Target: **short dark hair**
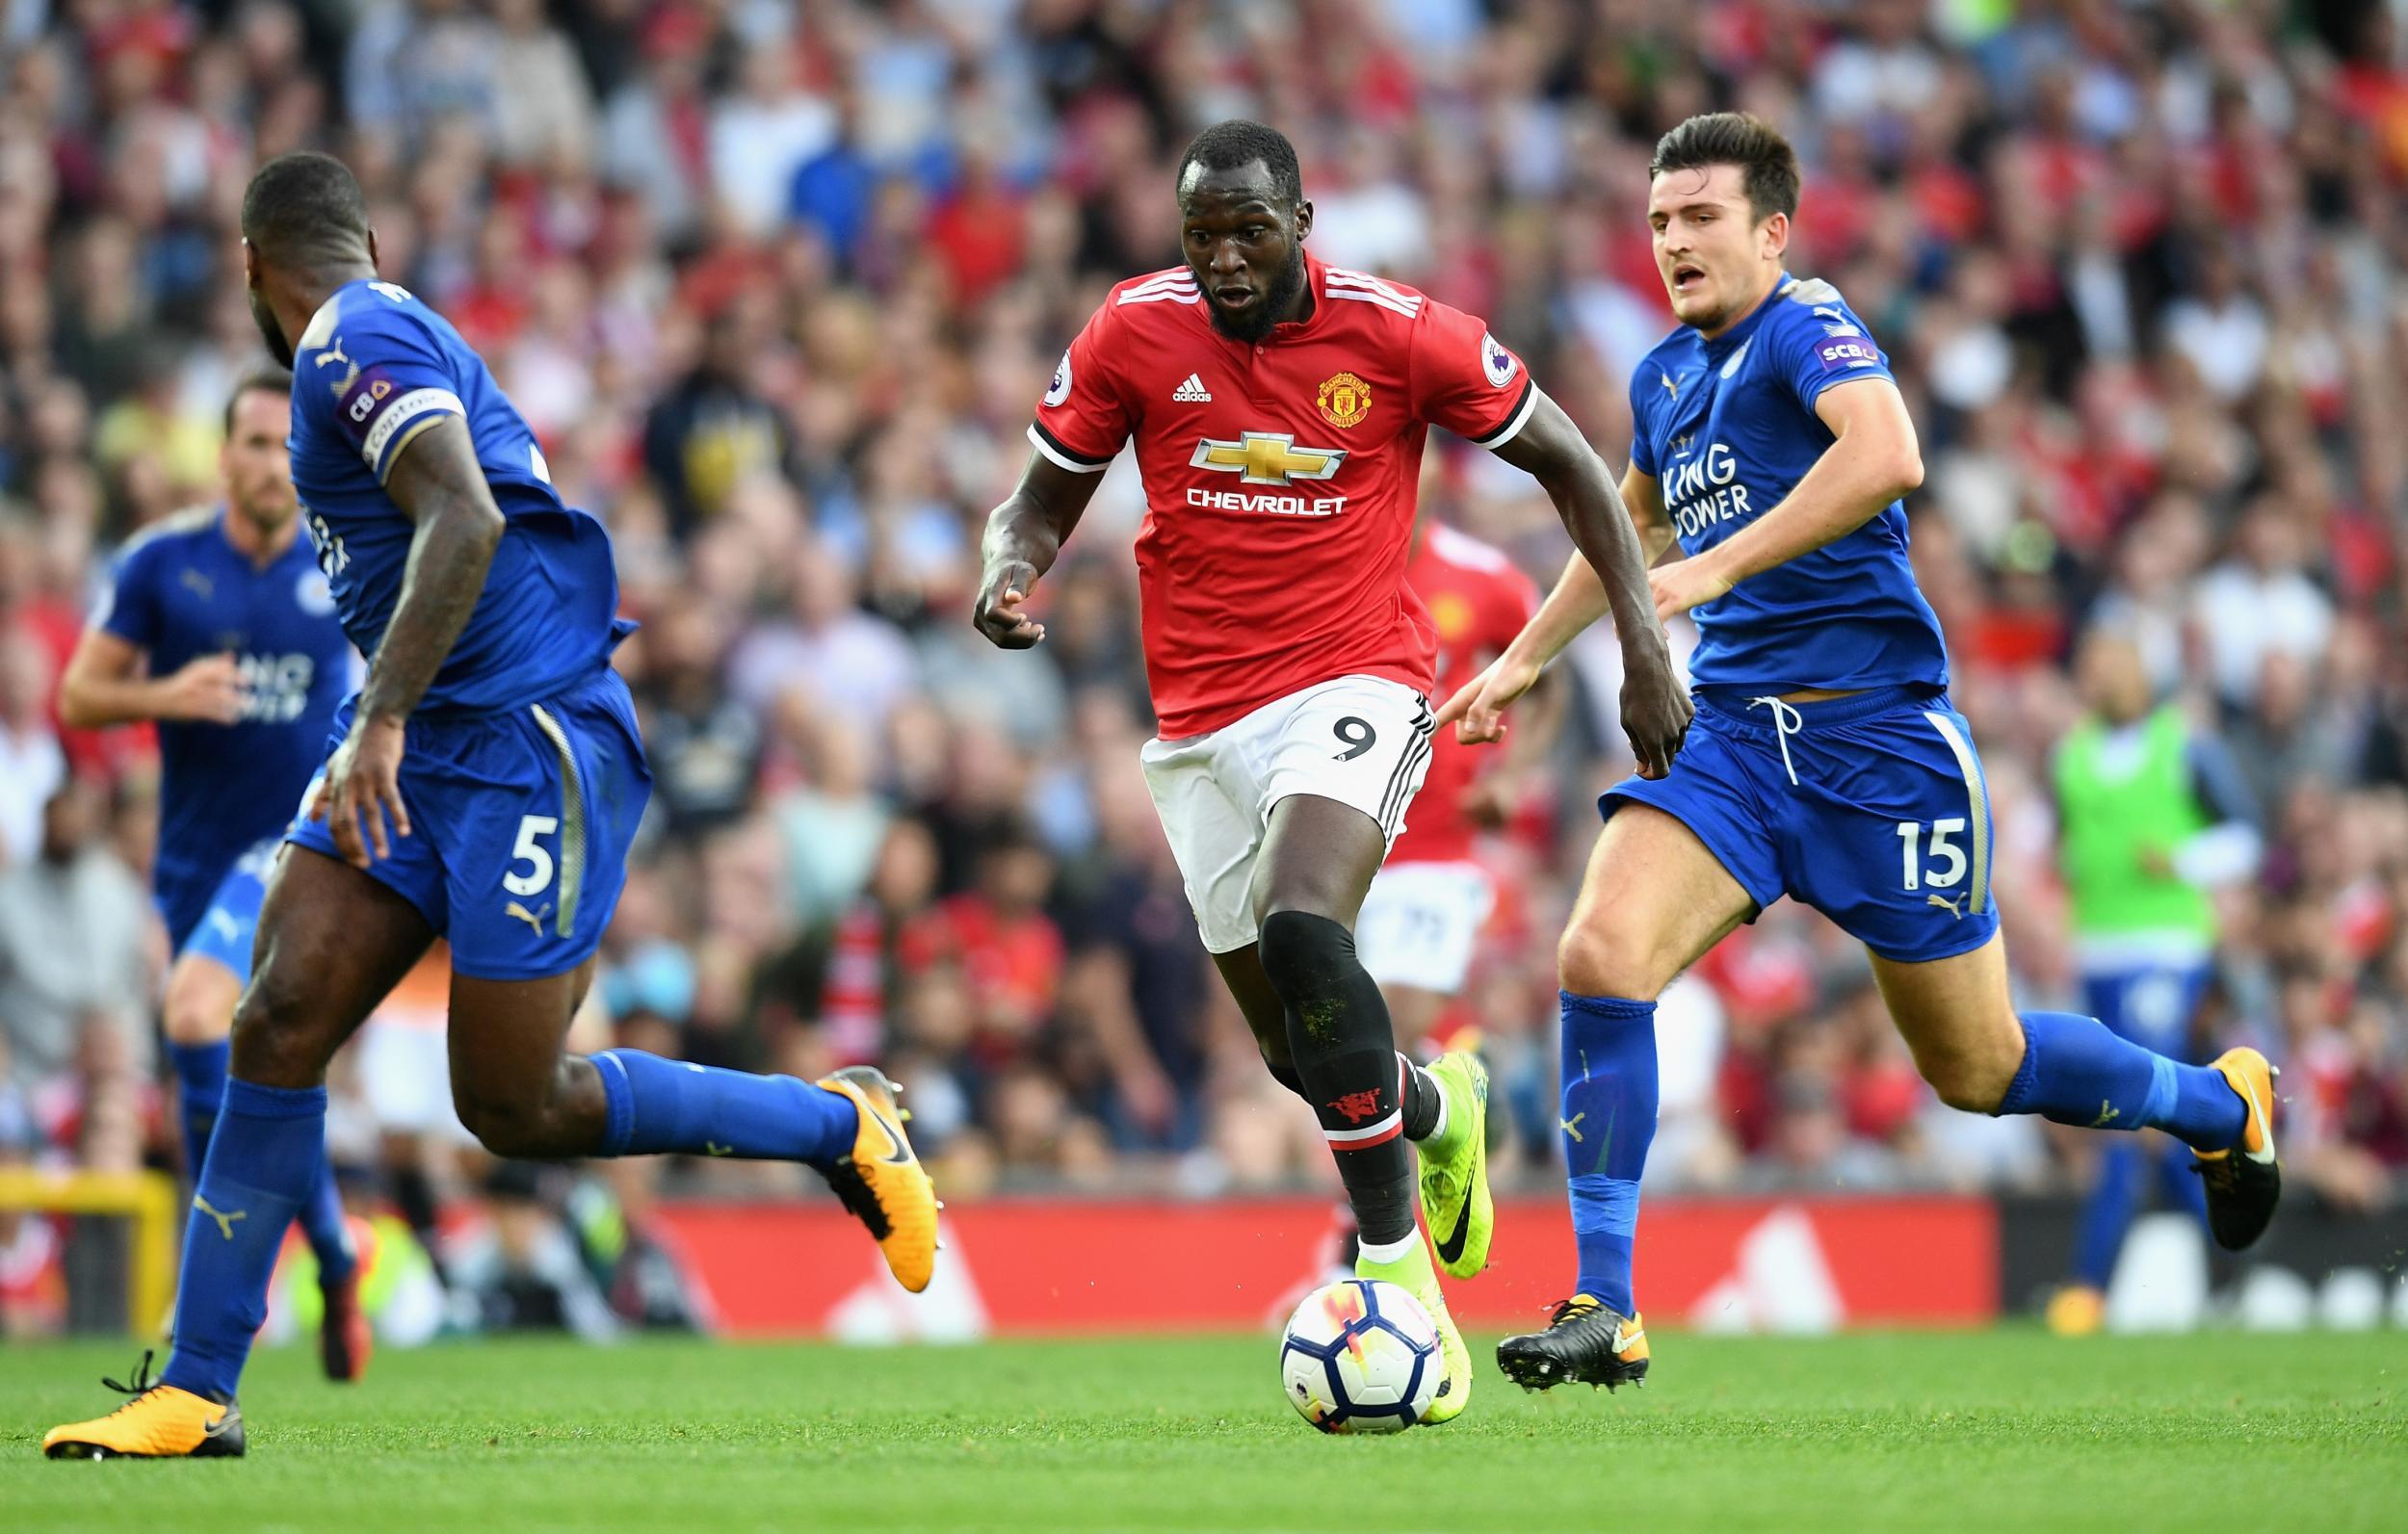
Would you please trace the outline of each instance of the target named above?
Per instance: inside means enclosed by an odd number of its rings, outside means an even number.
[[[1765,120],[1750,114],[1728,112],[1690,117],[1660,138],[1650,167],[1650,179],[1670,170],[1700,169],[1722,165],[1737,166],[1742,172],[1742,186],[1759,222],[1776,212],[1793,217],[1798,205],[1801,177],[1797,155],[1783,135]]]
[[[1177,168],[1175,180],[1183,195],[1191,164],[1211,171],[1232,170],[1259,161],[1269,169],[1275,195],[1294,205],[1302,201],[1300,168],[1294,145],[1284,134],[1260,122],[1244,119],[1227,119],[1204,129],[1191,142]]]
[[[257,392],[273,393],[289,400],[293,383],[293,375],[287,368],[264,360],[245,370],[237,378],[226,399],[223,417],[223,436],[232,437],[236,406],[246,395]]]
[[[311,266],[365,257],[369,228],[365,194],[349,169],[333,157],[311,150],[282,155],[258,169],[246,190],[241,212],[242,234],[264,257],[276,263]]]

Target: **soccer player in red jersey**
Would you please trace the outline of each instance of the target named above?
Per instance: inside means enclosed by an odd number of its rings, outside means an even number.
[[[1473,854],[1479,828],[1503,822],[1513,772],[1552,739],[1557,692],[1547,689],[1506,741],[1509,759],[1439,731],[1411,822],[1395,843],[1362,907],[1354,929],[1363,965],[1388,999],[1400,1041],[1425,1038],[1465,981],[1479,934],[1494,906],[1494,881]],[[1407,583],[1430,613],[1436,637],[1436,696],[1450,696],[1505,650],[1539,606],[1538,588],[1502,552],[1432,519],[1425,510],[1419,521],[1405,575]]]
[[[975,623],[997,645],[1024,649],[1044,637],[1026,603],[1084,511],[1099,474],[1133,438],[1148,502],[1138,549],[1145,655],[1160,735],[1144,748],[1143,767],[1204,938],[1275,1077],[1310,1104],[1332,1149],[1363,1238],[1358,1272],[1403,1285],[1427,1306],[1444,1339],[1448,1372],[1428,1419],[1451,1419],[1469,1398],[1470,1366],[1414,1221],[1415,1155],[1420,1150],[1423,1202],[1458,1276],[1478,1272],[1487,1257],[1486,1187],[1474,1185],[1486,1086],[1475,1060],[1454,1055],[1425,1073],[1396,1053],[1387,1006],[1356,956],[1351,924],[1430,762],[1433,632],[1404,577],[1421,451],[1432,424],[1483,445],[1540,481],[1610,592],[1626,657],[1622,720],[1645,773],[1665,773],[1691,716],[1653,607],[1636,539],[1610,476],[1577,429],[1479,321],[1392,282],[1326,267],[1304,252],[1313,221],[1292,144],[1273,129],[1234,120],[1207,129],[1189,146],[1176,174],[1184,265],[1119,284],[1069,347],[1030,430],[1035,450],[1015,491],[990,515]]]

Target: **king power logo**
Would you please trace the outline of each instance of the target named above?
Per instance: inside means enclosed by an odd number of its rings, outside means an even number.
[[[1332,479],[1347,456],[1347,451],[1299,445],[1291,433],[1244,431],[1237,441],[1201,438],[1191,461],[1191,468],[1237,475],[1243,485],[1279,487]],[[1194,485],[1186,492],[1189,506],[1212,509],[1279,515],[1328,516],[1342,512],[1347,497],[1254,493],[1243,490],[1216,490]]]

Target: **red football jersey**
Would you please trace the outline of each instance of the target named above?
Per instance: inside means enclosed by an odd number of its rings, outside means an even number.
[[[1437,699],[1443,701],[1471,680],[1510,643],[1539,606],[1537,585],[1496,549],[1442,525],[1432,524],[1407,566],[1406,581],[1432,616],[1437,637]],[[1459,861],[1471,858],[1476,830],[1462,809],[1465,790],[1500,754],[1497,745],[1464,745],[1451,727],[1438,732],[1425,784],[1408,810],[1405,830],[1390,852],[1389,863]]]
[[[1215,329],[1191,272],[1184,266],[1119,284],[1067,350],[1029,432],[1039,452],[1071,472],[1100,472],[1133,436],[1148,507],[1138,540],[1142,631],[1151,695],[1165,740],[1209,733],[1273,700],[1345,674],[1368,674],[1429,690],[1434,638],[1427,614],[1403,580],[1426,428],[1434,423],[1491,449],[1510,439],[1526,422],[1536,397],[1525,366],[1476,320],[1409,289],[1306,258],[1314,312],[1250,346]]]

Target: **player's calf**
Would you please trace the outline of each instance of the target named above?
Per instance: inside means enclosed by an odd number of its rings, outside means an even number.
[[[214,961],[188,957],[179,960],[170,973],[163,1006],[164,1046],[177,1081],[177,1105],[188,1179],[197,1181],[224,1094],[231,1055],[230,1032],[240,988],[234,975]]]
[[[559,1061],[549,1080],[537,1090],[512,1090],[506,1084],[482,1082],[465,1075],[454,1081],[454,1107],[460,1122],[492,1156],[511,1159],[567,1159],[603,1153],[607,1125],[606,1098],[591,1062],[569,1056]]]
[[[1402,1093],[1413,1079],[1400,1068],[1384,1001],[1356,958],[1351,933],[1330,918],[1295,910],[1278,910],[1264,918],[1260,945],[1263,968],[1286,1003],[1295,1068],[1338,1164],[1366,1246],[1382,1250],[1414,1235],[1414,1161],[1404,1139]]]
[[[1920,1040],[1911,1049],[1920,1073],[1945,1105],[1961,1111],[1996,1114],[2014,1080],[2025,1052],[2022,1032],[2010,1023],[2004,1029],[1963,1030],[1941,1040]]]

